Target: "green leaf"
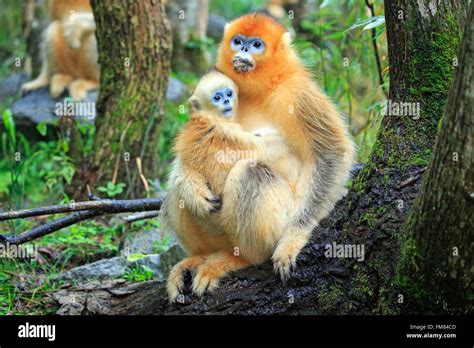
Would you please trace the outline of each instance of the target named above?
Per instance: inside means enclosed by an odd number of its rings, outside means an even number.
[[[372,18],[376,19],[370,23],[363,28],[363,30],[368,30],[376,27],[381,25],[385,23],[385,17],[383,16],[377,16]]]
[[[364,27],[363,30],[367,30],[373,28],[382,24],[385,23],[385,17],[383,16],[373,16],[375,17],[370,17],[362,20],[358,20],[357,22],[347,29],[346,28],[345,32],[361,27]]]
[[[12,142],[15,143],[16,141],[15,132],[16,134],[15,124],[13,119],[11,109],[7,109],[3,111],[2,117],[4,125],[9,135]]]
[[[43,121],[38,124],[37,124],[36,128],[38,131],[42,136],[46,136],[47,132],[47,123],[44,121]]]
[[[136,262],[136,261],[141,259],[147,256],[148,255],[137,253],[133,253],[135,254],[129,254],[127,257],[127,261],[131,263]]]

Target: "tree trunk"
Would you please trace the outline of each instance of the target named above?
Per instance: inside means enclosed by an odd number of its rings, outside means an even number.
[[[129,195],[133,197],[146,195],[137,167],[137,158],[141,158],[144,176],[150,179],[156,172],[156,165],[158,125],[162,117],[168,80],[169,61],[171,52],[171,34],[169,24],[164,11],[164,0],[126,1],[105,0],[91,2],[97,27],[96,33],[98,41],[99,61],[101,68],[101,85],[97,105],[96,129],[91,170],[95,186],[114,181],[126,183]]]
[[[207,51],[206,43],[205,43],[209,11],[209,0],[174,0],[167,3],[167,12],[171,23],[173,34],[173,44],[172,67],[173,71],[186,72],[193,72],[198,74],[202,74],[208,70],[211,57]]]
[[[473,311],[474,269],[472,252],[474,244],[474,207],[473,200],[474,186],[473,182],[474,174],[473,136],[474,104],[474,7],[472,4],[465,32],[456,77],[451,89],[445,113],[441,123],[434,151],[429,168],[407,224],[408,237],[405,243],[405,255],[401,266],[404,271],[405,288],[422,306],[429,302],[434,308],[440,307],[453,312],[467,313]]]
[[[369,161],[353,182],[347,197],[339,203],[330,215],[313,234],[311,241],[298,258],[296,271],[284,287],[271,270],[270,262],[260,267],[241,271],[223,282],[220,288],[212,295],[207,295],[201,300],[186,296],[184,305],[169,306],[165,301],[164,285],[154,285],[120,301],[116,308],[116,313],[223,314],[305,313],[324,314],[397,314],[403,310],[404,296],[394,284],[402,236],[399,231],[405,221],[408,210],[419,188],[421,175],[428,161],[435,138],[438,123],[442,115],[452,77],[453,67],[467,10],[467,1],[434,0],[415,3],[411,0],[394,1],[386,0],[385,5],[390,68],[390,91],[389,98],[392,103],[384,118]],[[364,259],[324,257],[325,246],[335,242],[339,245],[359,245],[365,247]],[[407,102],[416,104],[403,116],[397,115],[395,105]],[[158,296],[144,305],[139,298],[150,299],[152,292]]]

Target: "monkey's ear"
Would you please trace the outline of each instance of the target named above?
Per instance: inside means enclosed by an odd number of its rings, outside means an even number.
[[[201,106],[199,102],[199,98],[195,96],[191,96],[188,100],[193,110],[193,111],[197,112],[197,111],[201,110]]]
[[[290,32],[286,32],[282,34],[281,41],[283,46],[287,48],[290,48],[292,44],[292,39],[291,34]]]

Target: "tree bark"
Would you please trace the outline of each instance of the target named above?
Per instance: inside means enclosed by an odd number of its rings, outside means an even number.
[[[168,80],[169,61],[171,52],[171,36],[170,27],[164,11],[164,0],[120,1],[105,0],[91,2],[97,27],[96,33],[98,41],[99,61],[101,68],[101,85],[97,105],[96,132],[94,142],[95,152],[91,161],[92,165],[89,174],[93,180],[92,184],[99,185],[115,180],[127,184],[128,196],[146,196],[145,190],[137,169],[137,157],[142,159],[144,177],[152,177],[156,171],[156,165],[158,125],[162,117]]]
[[[171,62],[173,71],[186,72],[193,72],[198,74],[202,74],[208,70],[210,61],[210,56],[206,50],[205,42],[209,12],[209,0],[174,0],[167,3],[167,12],[171,23],[173,35],[173,53]]]
[[[404,271],[403,284],[415,301],[420,301],[419,305],[431,304],[434,308],[441,307],[453,312],[467,313],[473,311],[474,269],[472,250],[474,245],[474,165],[473,142],[474,96],[474,7],[472,4],[465,29],[462,49],[459,56],[459,65],[439,131],[431,162],[423,183],[422,188],[416,200],[407,225],[408,238],[405,242],[405,252],[401,267]]]
[[[311,240],[298,258],[296,270],[285,286],[272,274],[270,262],[256,269],[243,270],[223,282],[214,294],[207,295],[201,300],[186,296],[184,303],[170,306],[166,303],[164,285],[154,285],[121,301],[116,308],[117,313],[194,314],[264,314],[268,313],[317,314],[396,314],[404,311],[404,294],[395,282],[402,235],[399,231],[405,221],[408,210],[419,188],[421,174],[429,159],[436,134],[437,126],[442,115],[453,73],[453,61],[456,57],[467,9],[467,1],[397,1],[385,0],[385,6],[390,68],[390,87],[389,98],[392,103],[419,103],[414,113],[400,116],[391,108],[385,115],[369,161],[362,171],[355,177],[348,194],[314,232]],[[364,261],[353,258],[329,258],[324,256],[324,246],[335,243],[339,245],[364,245]],[[151,299],[154,292],[157,296],[144,305],[139,298]]]

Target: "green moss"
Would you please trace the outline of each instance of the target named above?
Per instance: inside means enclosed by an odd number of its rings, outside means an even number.
[[[354,270],[356,271],[356,275],[353,279],[351,283],[352,291],[360,292],[369,297],[372,297],[374,293],[373,288],[370,283],[368,274],[367,273],[365,269],[360,267],[357,265],[355,265]]]
[[[323,287],[321,291],[317,296],[318,301],[320,308],[323,313],[331,313],[333,314],[338,312],[338,308],[344,292],[341,287],[337,284],[332,284],[328,287]]]
[[[412,298],[418,301],[421,301],[426,298],[427,294],[422,285],[423,274],[418,273],[418,266],[420,259],[419,247],[418,247],[415,239],[411,236],[403,241],[400,252],[400,257],[395,276],[395,284],[405,292],[408,296],[408,298]]]

